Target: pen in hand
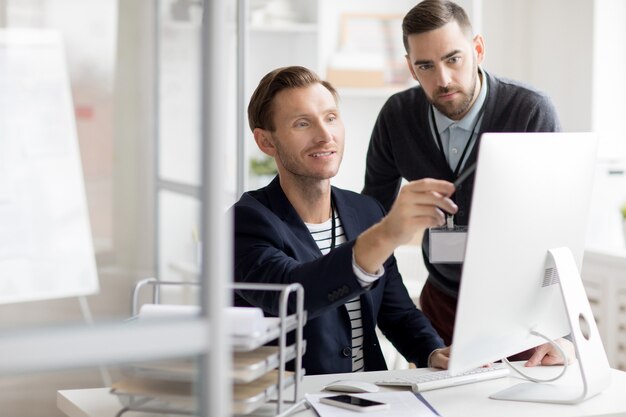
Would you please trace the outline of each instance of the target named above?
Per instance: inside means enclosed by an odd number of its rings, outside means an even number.
[[[464,170],[463,172],[453,183],[455,187],[456,188],[466,180],[475,170],[477,166],[477,162],[474,162],[471,166]]]

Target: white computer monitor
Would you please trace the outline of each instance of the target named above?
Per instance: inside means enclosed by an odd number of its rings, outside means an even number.
[[[582,398],[574,392],[555,393],[542,390],[540,385],[530,390],[538,391],[526,398],[503,398],[550,402],[579,402],[589,397],[595,389],[598,393],[609,383],[604,380],[610,369],[579,276],[582,262],[597,148],[595,135],[588,133],[491,133],[481,137],[460,290],[450,363],[450,372],[457,373],[502,359],[544,343],[544,339],[530,333],[537,332],[552,340],[570,334],[576,346],[580,364],[584,361],[599,371],[589,370]]]

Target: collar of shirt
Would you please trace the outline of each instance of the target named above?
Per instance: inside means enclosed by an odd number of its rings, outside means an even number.
[[[480,68],[479,71],[482,76],[481,88],[477,99],[472,106],[470,110],[461,120],[457,121],[450,119],[435,108],[433,107],[436,124],[436,126],[441,136],[451,125],[456,124],[457,127],[464,130],[469,133],[476,123],[481,109],[486,99],[487,93],[487,89],[486,74]]]

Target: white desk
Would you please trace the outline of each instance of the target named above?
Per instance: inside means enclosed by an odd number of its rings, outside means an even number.
[[[492,400],[488,398],[490,394],[520,382],[518,377],[510,377],[456,387],[425,392],[423,395],[443,417],[461,416],[505,417],[540,417],[544,416],[557,417],[604,416],[626,416],[626,372],[612,370],[612,384],[601,394],[578,405],[560,405],[503,401]],[[70,390],[58,391],[57,407],[69,417],[112,417],[120,410],[121,406],[117,398],[109,394],[107,388]],[[373,382],[389,375],[400,375],[407,370],[372,372],[357,374],[341,374],[310,376],[304,377],[301,395],[305,392],[317,392],[327,383],[334,380],[353,378]],[[530,370],[533,376],[542,377],[553,375],[560,370],[555,367],[538,367]],[[575,380],[578,374],[577,369],[572,368],[566,375],[565,383]],[[294,415],[298,417],[316,417],[313,411],[303,409]],[[123,417],[153,417],[146,413],[138,413],[128,412]],[[275,411],[275,407],[261,409],[261,414],[269,416]],[[394,388],[382,388],[387,391]]]

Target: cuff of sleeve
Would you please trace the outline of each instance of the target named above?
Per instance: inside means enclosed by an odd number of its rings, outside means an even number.
[[[434,350],[429,354],[427,362],[427,366],[430,368],[431,368],[435,367],[432,365],[431,359],[432,361],[432,356],[437,352],[441,350],[441,348],[439,348]]]
[[[371,274],[365,271],[356,263],[355,256],[353,250],[352,257],[352,262],[353,270],[359,282],[362,287],[368,287],[377,280],[384,274],[384,267],[381,267],[375,274]]]

